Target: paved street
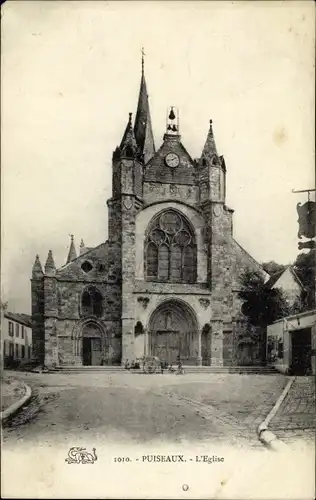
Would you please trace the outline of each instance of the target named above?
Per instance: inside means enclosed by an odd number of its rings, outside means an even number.
[[[127,373],[99,374],[19,374],[19,377],[24,377],[38,395],[41,411],[25,425],[7,429],[4,436],[7,447],[17,442],[41,442],[54,443],[58,441],[78,441],[78,435],[91,440],[107,436],[108,439],[121,442],[148,442],[155,440],[174,442],[192,441],[229,443],[238,446],[260,450],[264,449],[256,437],[256,428],[273,406],[287,381],[282,375],[263,376],[222,374],[218,375],[204,375],[188,374],[181,376],[166,374],[147,375]]]
[[[277,413],[270,423],[270,429],[282,440],[292,448],[299,449],[306,446],[315,447],[316,420],[315,415],[316,410],[315,405],[315,380],[313,376],[307,377],[301,377],[296,377],[287,395]]]
[[[9,496],[16,497],[57,498],[65,497],[67,491],[70,498],[94,497],[125,498],[129,493],[131,498],[223,498],[308,498],[313,488],[313,463],[309,455],[281,456],[268,451],[257,439],[256,428],[273,406],[288,381],[283,375],[237,375],[225,374],[145,375],[129,373],[97,374],[46,374],[16,373],[17,377],[23,378],[34,390],[34,400],[13,419],[11,427],[4,428],[3,463],[4,487]],[[97,450],[98,459],[94,466],[72,466],[64,463],[71,446],[85,446],[90,452],[94,446]],[[183,453],[186,464],[144,463],[143,456],[161,454]],[[210,465],[196,461],[196,455],[224,456],[224,463]],[[10,475],[12,470],[19,470],[19,482],[15,481]],[[129,457],[130,463],[115,462],[116,457]],[[183,485],[189,485],[189,491],[183,491]]]

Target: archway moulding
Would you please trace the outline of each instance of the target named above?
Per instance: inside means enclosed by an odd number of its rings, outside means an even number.
[[[166,299],[162,299],[151,312],[148,316],[146,327],[146,331],[150,330],[150,326],[155,315],[159,314],[160,310],[162,310],[170,305],[170,309],[177,306],[183,309],[186,314],[187,312],[193,321],[195,330],[198,331],[200,330],[200,326],[196,311],[192,307],[191,305],[182,299],[176,298],[168,298]]]
[[[72,338],[75,339],[81,337],[82,337],[82,333],[85,326],[91,324],[95,326],[100,330],[100,334],[105,337],[107,336],[107,330],[103,323],[96,318],[94,317],[85,317],[77,322],[74,327],[72,331]]]

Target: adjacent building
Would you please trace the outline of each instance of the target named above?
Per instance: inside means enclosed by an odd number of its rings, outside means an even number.
[[[17,362],[30,360],[32,356],[32,327],[31,316],[25,314],[8,312],[6,311],[2,317],[1,334],[2,351],[4,360],[4,365],[10,364],[12,361]]]
[[[277,288],[283,291],[284,296],[287,301],[289,306],[292,307],[300,302],[302,297],[302,293],[304,290],[304,286],[294,269],[293,266],[288,266],[284,269],[272,275],[267,282],[266,285],[269,289]]]
[[[39,361],[47,366],[119,364],[146,355],[153,355],[174,363],[179,355],[185,364],[222,366],[226,365],[261,364],[258,339],[242,314],[237,292],[240,274],[247,268],[261,272],[267,277],[261,266],[236,241],[233,234],[233,210],[226,205],[227,167],[223,156],[218,153],[211,119],[200,157],[194,160],[182,142],[178,109],[172,107],[168,109],[163,138],[159,148],[155,147],[143,61],[141,80],[135,121],[130,113],[120,142],[113,152],[112,165],[106,167],[105,176],[112,175],[112,196],[108,201],[108,239],[94,248],[87,248],[82,240],[79,256],[72,236],[66,264],[57,269],[50,249],[44,268],[37,255],[32,272],[32,310],[34,350]]]
[[[267,359],[269,364],[273,366],[282,373],[288,373],[296,375],[305,375],[312,374],[316,375],[316,310],[312,310],[283,318],[275,322],[267,327]]]

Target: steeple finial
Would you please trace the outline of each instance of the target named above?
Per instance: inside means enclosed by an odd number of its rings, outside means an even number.
[[[43,271],[41,263],[39,257],[39,255],[36,255],[35,261],[33,265],[32,272],[32,277],[34,278],[38,278],[43,276]]]
[[[134,127],[134,131],[137,144],[140,149],[140,153],[143,155],[145,164],[155,155],[155,147],[150,114],[149,104],[144,69],[144,49],[142,46],[142,57],[141,61],[142,65],[142,71],[140,88],[136,115]]]
[[[66,263],[68,264],[70,262],[77,258],[77,256],[74,241],[74,236],[75,235],[71,234],[69,235],[71,239],[68,255]]]
[[[142,76],[144,76],[144,55],[145,57],[144,47],[142,47],[142,52],[141,50],[142,54],[142,58],[141,60],[142,66]]]
[[[56,269],[56,268],[53,257],[52,250],[49,250],[47,259],[45,265],[45,274],[48,275],[55,275]]]

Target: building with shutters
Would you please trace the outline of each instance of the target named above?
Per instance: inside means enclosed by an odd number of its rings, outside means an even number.
[[[33,340],[38,360],[48,366],[119,364],[147,355],[157,356],[169,362],[175,362],[178,356],[188,365],[245,365],[260,364],[258,341],[241,313],[241,305],[236,292],[240,273],[249,268],[265,273],[257,262],[238,244],[233,235],[233,210],[226,205],[226,185],[227,169],[224,158],[217,150],[211,119],[206,133],[205,144],[198,159],[193,159],[182,142],[178,109],[169,107],[162,142],[157,149],[154,142],[143,61],[136,117],[134,123],[131,112],[120,143],[112,154],[112,197],[107,201],[108,213],[108,239],[95,248],[86,248],[82,240],[78,256],[72,236],[67,262],[57,270],[50,250],[43,270],[38,255],[33,266],[31,285],[32,297]]]
[[[10,311],[4,311],[1,327],[1,335],[2,353],[4,362],[4,366],[9,366],[15,363],[31,361],[32,355],[32,328],[31,317],[27,314],[8,312]]]

